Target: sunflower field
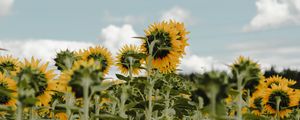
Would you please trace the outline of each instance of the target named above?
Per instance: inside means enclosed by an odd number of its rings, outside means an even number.
[[[266,77],[260,68],[259,64],[247,57],[239,56],[233,64],[228,65],[229,71],[219,71],[215,70],[203,73],[197,73],[188,75],[180,74],[178,67],[182,58],[184,57],[186,47],[188,46],[189,32],[185,27],[184,23],[171,20],[152,24],[145,31],[144,36],[137,37],[133,36],[134,38],[139,39],[143,42],[140,46],[130,45],[126,45],[121,48],[117,56],[113,56],[108,49],[100,45],[76,51],[64,50],[57,53],[55,59],[55,67],[43,62],[35,58],[20,60],[9,55],[0,57],[0,120],[7,120],[101,120],[220,120],[281,120],[285,119],[300,120],[300,96],[299,83],[295,80],[290,79],[277,75],[270,75]],[[112,66],[117,66],[121,74],[115,74],[116,79],[110,79],[106,78]]]

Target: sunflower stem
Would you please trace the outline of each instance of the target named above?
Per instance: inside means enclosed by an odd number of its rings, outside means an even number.
[[[297,111],[296,120],[300,120],[300,111],[298,106]]]
[[[100,102],[100,96],[99,95],[95,95],[94,99],[95,101],[95,115],[98,116],[99,116],[100,110],[100,105],[99,100]],[[94,119],[97,120],[99,120],[99,118]]]
[[[155,87],[151,84],[153,84],[153,81],[150,75],[152,74],[152,67],[153,51],[154,45],[158,42],[160,41],[157,40],[155,40],[151,42],[149,46],[149,44],[148,42],[149,48],[149,54],[147,58],[147,70],[148,76],[147,74],[147,79],[150,84],[150,86],[148,86],[149,91],[148,92],[148,101],[149,101],[148,105],[148,109],[146,111],[146,118],[147,120],[151,120],[152,118],[152,111],[153,113],[152,108],[153,110],[152,101],[153,87]]]
[[[165,104],[166,105],[164,111],[163,110],[164,114],[163,112],[164,115],[163,115],[167,120],[171,120],[172,118],[172,116],[170,116],[170,109],[169,111],[170,107],[170,101],[171,103],[170,98],[170,94],[172,87],[170,84],[167,88],[167,90],[165,96],[165,101],[166,99]]]
[[[213,119],[214,120],[216,116],[216,97],[217,93],[216,88],[213,87],[211,92],[210,93],[211,110],[211,119]]]
[[[130,67],[129,71],[129,75],[130,79],[128,84],[130,87],[130,83],[133,79],[133,75],[132,74],[133,70],[132,66],[133,62],[133,58],[131,57],[129,57],[129,69]]]
[[[242,101],[243,101],[242,95],[243,91],[243,87],[242,83],[243,79],[242,79],[241,75],[238,75],[237,77],[238,93],[239,91],[238,96],[238,102],[237,100],[238,104],[237,116],[237,120],[242,120],[242,109],[243,105]]]
[[[280,112],[280,106],[281,98],[278,96],[276,96],[276,119],[279,120],[280,120],[280,115],[279,110]]]
[[[251,96],[250,93],[250,89],[248,89],[247,92],[247,105],[250,106],[250,100]]]
[[[72,116],[71,117],[72,113],[70,107],[71,105],[72,107],[72,94],[69,92],[65,93],[66,95],[66,102],[67,108],[66,106],[66,111],[68,118],[68,120],[70,120],[70,119]]]
[[[84,120],[89,120],[89,92],[90,80],[88,79],[83,79],[83,93],[84,99],[83,97],[84,101],[84,107],[83,105],[84,114],[84,118],[83,116]]]
[[[21,102],[19,100],[17,103],[17,115],[16,120],[22,120],[23,118],[22,117],[23,111],[23,107]]]
[[[29,118],[30,116],[29,120],[34,120],[34,115],[33,110],[34,112],[33,107],[30,107],[29,110],[30,114]]]
[[[128,118],[128,116],[126,114],[126,107],[125,103],[126,103],[128,97],[127,92],[129,86],[125,85],[122,85],[122,89],[121,87],[122,91],[121,96],[120,100],[121,98],[120,102],[119,111],[119,116],[124,118]]]

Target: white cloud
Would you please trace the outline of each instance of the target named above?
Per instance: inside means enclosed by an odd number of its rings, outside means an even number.
[[[70,50],[75,50],[84,48],[88,48],[88,47],[93,45],[92,43],[84,42],[70,41],[56,40],[43,39],[39,40],[22,40],[10,41],[6,40],[4,41],[0,41],[0,48],[4,48],[8,50],[8,51],[3,52],[1,50],[1,54],[10,54],[16,57],[29,59],[33,56],[36,58],[41,59],[44,61],[49,61],[53,63],[53,58],[55,58],[56,53],[60,51],[61,50],[69,49]]]
[[[222,63],[214,58],[215,57],[209,56],[200,56],[191,52],[189,49],[185,49],[188,51],[186,51],[187,55],[182,58],[181,63],[179,67],[182,71],[180,72],[185,73],[194,73],[192,72],[202,73],[207,71],[216,70],[228,70],[228,68],[225,63]]]
[[[99,38],[103,45],[109,49],[113,54],[116,54],[123,45],[128,44],[140,45],[141,44],[141,40],[133,38],[131,37],[136,37],[138,36],[136,32],[134,30],[131,24],[126,24],[120,27],[114,25],[110,25],[107,27],[102,29],[101,33],[100,38]]]
[[[96,44],[88,42],[80,41],[74,41],[60,40],[42,39],[38,40],[34,39],[29,39],[31,40],[13,40],[15,41],[7,40],[0,40],[0,48],[4,48],[8,50],[9,51],[0,51],[0,55],[4,55],[8,54],[13,56],[17,58],[19,58],[19,60],[23,60],[24,58],[29,59],[33,56],[38,59],[41,59],[43,63],[47,62],[51,62],[49,68],[55,68],[54,65],[54,60],[56,53],[60,51],[60,50],[64,50],[68,49],[73,51],[81,49],[85,49],[92,46],[96,45]],[[108,78],[116,78],[114,73],[118,73],[118,69],[114,66],[110,69],[110,73],[105,77]],[[61,73],[58,71],[54,71],[58,74]]]
[[[189,55],[191,56],[187,56],[182,59],[182,62],[180,66],[180,69],[182,69],[182,72],[185,73],[190,73],[195,72],[202,73],[207,71],[216,70],[225,70],[227,69],[225,64],[221,64],[220,62],[216,60],[212,57],[211,56],[201,57],[197,55]]]
[[[0,0],[0,17],[3,16],[8,15],[10,12],[12,6],[14,2],[14,0]]]
[[[300,48],[296,44],[292,44],[288,42],[283,40],[279,41],[273,40],[272,42],[268,41],[265,42],[268,44],[264,44],[258,41],[247,42],[234,44],[228,46],[228,49],[233,51],[233,55],[231,56],[237,56],[241,55],[248,56],[255,59],[260,63],[261,63],[262,68],[265,69],[270,68],[270,66],[274,65],[279,68],[278,69],[282,70],[283,68],[287,68],[300,69],[300,58],[296,55],[300,52]]]
[[[191,16],[189,11],[182,8],[178,6],[176,6],[162,13],[161,21],[162,20],[174,20],[184,22],[190,22],[191,20]]]
[[[257,0],[256,2],[257,12],[256,16],[253,18],[249,24],[245,26],[243,30],[246,31],[264,30],[264,29],[280,27],[281,26],[291,24],[299,24],[300,22],[300,0]]]

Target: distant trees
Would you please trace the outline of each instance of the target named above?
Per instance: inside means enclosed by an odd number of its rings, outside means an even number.
[[[283,71],[277,71],[276,72],[275,67],[271,67],[271,68],[267,70],[264,72],[264,76],[267,78],[272,76],[274,75],[278,75],[284,77],[288,79],[291,79],[297,81],[297,82],[293,87],[293,88],[300,89],[300,70],[290,69],[290,68],[282,70]],[[181,74],[181,78],[182,76],[184,79],[194,81],[194,79],[201,78],[200,76],[204,76],[208,74],[210,72],[206,72],[201,74],[199,73],[183,74]],[[229,79],[231,75],[227,73],[227,76],[229,76]]]

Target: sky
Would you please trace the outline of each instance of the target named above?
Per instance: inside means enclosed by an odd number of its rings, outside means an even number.
[[[179,21],[184,22],[190,33],[188,37],[190,46],[187,48],[188,54],[183,58],[179,68],[188,73],[193,72],[201,72],[216,69],[227,70],[227,65],[233,62],[238,56],[242,55],[250,58],[261,64],[262,68],[266,69],[273,65],[280,69],[287,68],[300,69],[300,0],[232,0],[228,1],[212,0],[191,0],[187,1],[179,0],[110,0],[106,1],[102,0],[91,0],[87,1],[79,0],[0,0],[0,47],[8,49],[10,51],[0,53],[1,55],[9,54],[22,58],[29,58],[33,56],[46,61],[52,61],[56,53],[61,50],[67,49],[76,50],[95,45],[102,45],[108,48],[113,54],[117,53],[119,48],[126,44],[134,44],[139,45],[141,41],[131,37],[144,36],[144,31],[151,23],[172,19]]]

